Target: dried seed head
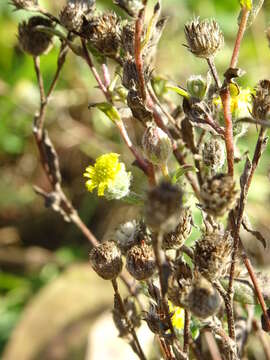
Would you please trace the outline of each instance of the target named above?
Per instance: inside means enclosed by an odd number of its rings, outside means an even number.
[[[113,241],[106,241],[91,250],[90,255],[90,262],[93,268],[97,273],[101,277],[104,279],[109,280],[115,279],[120,273],[122,269],[123,264],[120,250],[117,246]]]
[[[134,53],[135,26],[134,23],[127,22],[123,27],[121,35],[121,42],[123,50],[127,53],[125,54],[133,55]]]
[[[182,199],[183,193],[178,187],[167,182],[162,182],[161,184],[155,187],[149,191],[147,199],[145,205],[145,216],[146,224],[153,230],[158,231],[162,231],[166,233],[174,230],[178,223],[179,219],[182,209]]]
[[[152,119],[152,112],[148,110],[143,102],[143,101],[139,95],[138,91],[134,90],[135,89],[130,89],[127,96],[127,102],[128,106],[130,109],[134,118],[140,121],[144,124],[145,124]]]
[[[169,336],[165,333],[169,330],[170,326],[167,320],[165,315],[155,304],[151,303],[150,308],[148,312],[145,312],[145,316],[144,319],[147,323],[149,328],[154,334],[158,334],[162,336]]]
[[[116,295],[114,295],[114,307],[112,312],[113,316],[113,320],[115,325],[119,332],[119,337],[125,337],[129,335],[130,333],[130,327],[126,320],[126,316],[124,315],[119,301],[119,297]],[[137,311],[134,301],[132,298],[125,298],[123,302],[124,303],[125,311],[129,320],[132,324],[134,328],[139,327],[141,322],[139,317]]]
[[[22,9],[31,11],[36,9],[38,5],[38,0],[11,0],[11,4],[15,6],[18,10]]]
[[[205,277],[209,280],[213,281],[214,280],[224,276],[225,274],[231,259],[231,255],[233,239],[228,231],[225,232],[221,229],[215,229],[212,231],[208,231],[197,241],[195,245],[194,256],[194,261],[196,269]]]
[[[219,310],[221,303],[221,299],[218,293],[208,280],[201,276],[198,276],[194,281],[190,292],[188,298],[188,306],[191,312],[196,316],[203,319],[212,316]]]
[[[142,7],[142,1],[140,0],[114,0],[114,3],[123,9],[128,15],[132,17],[136,17],[138,13]]]
[[[191,96],[200,100],[204,100],[203,99],[205,96],[208,89],[208,85],[207,80],[200,75],[193,75],[189,77],[187,81],[187,89],[189,93]]]
[[[210,140],[205,142],[203,148],[202,152],[203,160],[204,164],[209,167],[215,172],[223,166],[225,161],[225,149],[223,141],[222,141],[218,138],[211,138]]]
[[[28,53],[33,56],[39,56],[47,53],[51,49],[52,45],[52,35],[36,30],[36,27],[40,26],[53,27],[52,21],[43,17],[39,16],[34,16],[29,19],[28,22],[23,22],[19,24],[18,33],[19,44],[23,51]]]
[[[61,11],[59,16],[61,24],[66,27],[69,31],[81,32],[84,21],[90,17],[90,14],[92,14],[95,7],[95,1],[81,1],[83,0],[75,2],[71,1],[70,0],[67,4]]]
[[[90,20],[84,28],[84,32],[88,39],[91,45],[92,45],[102,54],[109,57],[116,58],[119,53],[121,45],[121,22],[117,15],[113,12],[107,12]]]
[[[151,277],[154,273],[156,268],[156,264],[154,254],[152,247],[146,244],[142,243],[141,245],[136,245],[131,248],[127,253],[126,258],[126,266],[128,271],[135,279],[140,280],[145,280]]]
[[[207,58],[214,57],[224,44],[224,39],[223,34],[219,27],[218,23],[214,20],[206,20],[200,21],[199,17],[195,19],[185,25],[185,34],[187,42],[187,46],[190,52],[192,52],[195,56],[203,58]]]
[[[268,80],[261,80],[257,86],[256,90],[256,94],[253,98],[253,105],[252,114],[255,119],[260,120],[267,120],[269,115],[270,109],[270,81]]]
[[[147,125],[147,127],[143,135],[142,142],[142,146],[144,154],[148,160],[152,163],[156,165],[161,165],[161,166],[166,164],[169,158],[172,153],[172,143],[170,139],[166,133],[160,128],[153,124]]]
[[[127,56],[123,65],[123,74],[122,83],[125,88],[129,89],[136,88],[139,82],[138,74],[135,62],[132,58],[131,56]]]
[[[165,250],[172,249],[180,249],[184,243],[191,233],[192,227],[192,214],[190,208],[183,208],[182,212],[181,213],[179,222],[175,229],[175,230],[164,235],[162,244],[162,248]]]
[[[211,178],[207,179],[204,183],[201,188],[201,196],[203,204],[204,210],[208,213],[214,216],[223,216],[226,212],[230,210],[234,207],[238,193],[235,182],[232,177],[225,174],[218,174]]]

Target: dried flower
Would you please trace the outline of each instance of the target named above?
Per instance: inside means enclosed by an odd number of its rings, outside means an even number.
[[[154,273],[156,268],[156,264],[154,254],[152,247],[146,244],[142,243],[141,245],[136,245],[131,248],[127,253],[126,258],[126,266],[128,271],[135,279],[140,280],[145,280],[151,277]]]
[[[142,141],[142,145],[144,154],[148,160],[152,163],[156,165],[160,165],[161,166],[166,164],[169,158],[172,153],[172,143],[170,139],[166,133],[160,128],[153,124],[147,125],[147,127],[143,135]]]
[[[257,86],[256,90],[256,94],[253,98],[253,104],[252,113],[253,117],[257,120],[267,120],[270,110],[270,81],[268,80],[261,80]]]
[[[102,55],[114,58],[117,58],[120,50],[121,42],[121,21],[114,12],[107,12],[109,13],[104,13],[100,16],[94,17],[84,28],[84,33],[87,37],[91,45],[93,45]]]
[[[107,241],[93,248],[90,253],[90,262],[93,268],[97,273],[101,277],[104,279],[109,280],[115,279],[120,273],[122,269],[123,264],[120,250],[113,241]]]
[[[191,96],[200,100],[204,100],[203,99],[205,96],[208,89],[208,85],[207,80],[200,75],[193,75],[189,77],[187,81],[187,89],[189,93]]]
[[[84,176],[90,179],[86,181],[86,186],[88,191],[92,192],[96,187],[98,190],[98,196],[105,196],[108,200],[115,199],[119,199],[125,196],[129,193],[131,173],[126,171],[124,164],[118,161],[119,154],[113,153],[109,153],[103,155],[96,159],[96,162],[94,166],[87,166]]]
[[[205,142],[203,148],[202,152],[203,160],[204,164],[209,167],[214,171],[216,171],[221,168],[224,164],[225,160],[225,149],[224,142],[218,138],[213,136],[210,140]]]
[[[214,57],[224,44],[224,39],[223,34],[219,27],[218,23],[214,20],[206,20],[200,21],[200,18],[195,18],[189,23],[185,25],[185,34],[188,45],[187,46],[190,51],[197,57],[206,58]]]
[[[52,38],[53,36],[43,32],[36,30],[36,27],[39,26],[53,27],[52,21],[46,18],[39,16],[34,16],[29,19],[28,22],[22,22],[19,26],[19,35],[18,33],[19,44],[23,51],[28,53],[33,56],[39,56],[48,53],[52,46]]]
[[[221,304],[221,299],[218,293],[208,280],[201,276],[197,275],[196,279],[194,280],[193,285],[189,294],[188,299],[188,306],[191,312],[196,316],[203,319],[207,318],[214,315],[219,309]]]
[[[156,231],[163,231],[166,233],[174,230],[178,223],[179,219],[182,209],[182,191],[176,186],[166,182],[162,182],[161,184],[155,187],[149,191],[146,203],[145,204],[145,216],[146,224],[152,229]]]
[[[36,9],[38,5],[38,0],[10,0],[12,1],[12,5],[14,5],[18,10],[22,9],[30,11],[36,10]]]
[[[194,256],[194,262],[196,267],[201,274],[209,280],[214,280],[224,276],[231,259],[231,255],[233,240],[231,236],[229,231],[223,231],[223,229],[213,229],[212,231],[208,231],[197,241],[195,245]]]
[[[191,233],[192,227],[192,214],[190,208],[183,208],[183,209],[180,215],[180,219],[178,224],[174,230],[164,235],[162,244],[162,248],[165,250],[170,249],[180,249],[188,237]]]
[[[165,315],[155,304],[151,303],[149,311],[145,313],[145,315],[144,319],[147,323],[149,328],[154,334],[158,334],[162,336],[167,337],[168,336],[167,331],[169,330],[170,326],[167,320]]]
[[[64,27],[65,26],[69,31],[81,32],[84,21],[92,14],[95,6],[95,2],[94,1],[88,2],[90,1],[86,1],[78,0],[80,1],[72,2],[74,1],[69,1],[65,7],[61,10],[59,17],[60,17],[60,21]]]
[[[234,207],[237,197],[238,193],[235,182],[231,176],[222,173],[216,175],[212,178],[208,178],[203,184],[201,188],[201,196],[204,210],[210,214],[214,216],[223,216],[226,212],[230,210]]]

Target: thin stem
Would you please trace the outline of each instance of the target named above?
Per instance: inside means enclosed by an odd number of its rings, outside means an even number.
[[[137,348],[138,354],[137,354],[141,360],[145,360],[147,359],[145,355],[138,339],[137,335],[131,322],[128,316],[121,296],[118,287],[117,280],[115,279],[113,280],[112,281],[112,285],[119,304],[123,316],[124,316],[127,323],[129,327],[129,329]]]
[[[108,64],[103,63],[102,65],[102,69],[103,73],[104,83],[107,89],[109,88],[111,82],[110,75],[107,65]]]
[[[225,121],[225,140],[227,156],[228,170],[228,174],[233,177],[234,175],[234,148],[233,131],[233,127],[230,100],[230,95],[229,90],[227,87],[225,90],[220,93],[222,94],[220,94],[223,106],[224,117]]]
[[[190,327],[191,315],[189,311],[185,309],[185,314],[184,331],[184,339],[183,352],[187,354],[187,356],[189,351],[190,335]]]
[[[220,89],[222,85],[220,80],[218,74],[214,61],[212,57],[208,58],[207,57],[207,62],[210,70],[212,74],[213,78],[215,81],[217,88],[218,89]]]
[[[204,333],[205,339],[207,343],[209,351],[213,360],[222,360],[222,358],[218,347],[215,339],[213,335],[210,331],[205,331]]]

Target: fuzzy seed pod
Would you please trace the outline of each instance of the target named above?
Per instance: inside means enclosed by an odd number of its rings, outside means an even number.
[[[185,25],[185,34],[187,42],[187,46],[190,52],[192,52],[195,56],[208,59],[206,58],[214,57],[224,44],[224,39],[223,34],[219,27],[218,23],[214,20],[206,20],[200,21],[200,18],[196,18],[189,23]]]
[[[101,277],[104,279],[109,280],[115,279],[120,273],[122,269],[123,264],[120,250],[113,241],[107,241],[93,248],[90,253],[90,262],[93,268],[97,273]]]
[[[175,249],[180,249],[184,243],[191,233],[192,227],[192,214],[190,209],[188,208],[183,208],[183,209],[181,213],[179,222],[176,228],[176,229],[169,233],[165,234],[163,238],[162,247],[164,250]]]
[[[216,138],[213,138],[209,141],[205,142],[203,148],[202,152],[203,160],[204,164],[209,167],[215,172],[223,166],[225,161],[225,149],[224,144],[220,139]]]
[[[219,309],[221,304],[221,299],[218,293],[211,284],[211,283],[201,276],[199,276],[194,282],[188,297],[188,307],[191,312],[196,316],[203,319],[207,318],[214,315]]]
[[[267,120],[270,110],[270,81],[268,80],[261,80],[258,85],[256,89],[256,94],[253,98],[253,106],[252,113],[253,117],[257,120]]]
[[[19,44],[23,51],[28,53],[33,56],[39,56],[48,53],[52,46],[52,35],[38,31],[35,28],[38,26],[54,27],[52,21],[43,17],[39,16],[34,16],[29,19],[27,23],[25,21],[19,24],[18,33]]]
[[[154,334],[158,334],[162,336],[169,336],[165,333],[169,330],[170,326],[166,318],[165,314],[161,312],[155,304],[151,303],[149,311],[145,313],[145,314],[144,320],[146,321],[149,328]]]
[[[18,10],[22,9],[31,11],[36,9],[38,5],[38,0],[12,0],[12,5],[14,5]]]
[[[182,209],[182,198],[183,194],[181,190],[176,186],[166,182],[162,182],[161,184],[155,187],[149,191],[147,199],[145,205],[145,217],[146,223],[152,230],[157,231],[162,231],[166,233],[174,230],[178,223]]]
[[[124,337],[128,336],[130,333],[130,328],[129,324],[127,324],[126,318],[122,311],[122,309],[120,305],[118,296],[116,294],[114,297],[114,307],[112,312],[113,316],[113,320],[115,325],[119,332],[119,337],[123,338]],[[139,327],[141,322],[139,317],[137,311],[134,301],[132,298],[126,298],[123,302],[127,316],[134,328]]]
[[[208,89],[208,85],[206,79],[204,78],[200,75],[191,75],[187,81],[187,89],[189,93],[191,96],[200,100],[204,100],[203,99],[205,96]]]
[[[224,232],[224,231],[220,229],[216,229],[210,232],[208,231],[195,243],[194,258],[194,262],[197,269],[203,276],[212,281],[219,278],[224,276],[231,259],[231,255],[233,240],[229,232],[228,231]]]
[[[136,245],[131,248],[127,253],[126,258],[126,267],[129,273],[137,280],[145,280],[151,277],[154,273],[156,268],[156,264],[154,254],[152,247],[146,244],[142,243],[141,245]]]
[[[100,16],[94,17],[84,28],[84,34],[88,39],[91,45],[95,47],[102,55],[114,58],[118,57],[120,49],[121,43],[121,21],[114,12],[107,12],[109,13],[104,13]]]
[[[191,287],[192,283],[192,272],[189,266],[180,259],[178,259],[175,264],[175,268],[173,272],[170,276],[168,280],[168,299],[176,306],[187,308],[187,299],[190,292]]]
[[[169,158],[172,153],[172,143],[170,139],[166,133],[160,128],[153,124],[148,125],[143,135],[142,142],[142,146],[144,154],[148,160],[152,163],[156,165],[161,165],[161,166],[166,164]]]
[[[201,188],[201,196],[203,204],[204,210],[208,213],[214,216],[223,216],[226,212],[230,210],[234,207],[238,193],[235,182],[232,177],[221,173],[211,178],[207,179],[204,183]]]
[[[85,20],[90,17],[90,15],[93,11],[95,6],[95,2],[89,2],[83,1],[73,2],[71,1],[67,3],[67,4],[61,11],[59,16],[61,24],[66,27],[69,31],[81,32],[84,21]]]

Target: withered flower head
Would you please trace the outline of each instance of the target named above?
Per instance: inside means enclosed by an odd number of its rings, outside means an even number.
[[[90,262],[93,268],[97,273],[101,277],[104,279],[109,280],[115,279],[120,273],[122,269],[123,264],[120,250],[117,246],[113,241],[107,241],[93,248],[90,253]]]
[[[199,275],[194,279],[193,285],[188,297],[188,307],[193,314],[198,317],[204,319],[214,315],[219,309],[221,304],[221,299],[216,289],[212,286],[210,282],[203,277]]]
[[[77,1],[69,1],[65,7],[61,10],[59,17],[60,17],[60,21],[64,27],[65,26],[69,31],[72,31],[81,32],[84,21],[88,18],[93,11],[95,6],[95,1],[86,1],[81,0]]]
[[[154,124],[152,123],[147,126],[147,127],[143,135],[142,142],[142,146],[144,154],[148,160],[152,163],[156,165],[161,165],[161,166],[166,164],[169,158],[172,153],[172,144],[171,140],[167,134],[163,130]]]
[[[36,27],[41,26],[52,27],[54,26],[51,20],[45,18],[40,16],[34,16],[29,19],[28,22],[23,22],[19,24],[18,33],[19,44],[23,51],[28,53],[33,56],[39,56],[48,52],[52,46],[52,35],[36,30]]]
[[[224,276],[230,262],[231,256],[232,246],[233,240],[230,234],[230,232],[226,231],[224,232],[222,228],[217,229],[213,229],[212,231],[207,230],[203,236],[197,241],[195,245],[194,256],[194,263],[196,268],[203,276],[212,281],[219,278]]]
[[[118,56],[120,50],[121,44],[121,22],[117,15],[113,12],[108,12],[101,15],[102,16],[97,16],[90,20],[88,24],[84,28],[84,32],[88,39],[91,45],[95,47],[100,53],[106,56],[114,58]]]
[[[223,34],[219,27],[218,23],[214,20],[207,20],[200,21],[199,17],[195,19],[185,25],[185,34],[187,42],[187,47],[195,56],[208,59],[206,58],[214,57],[217,53],[222,47],[224,43],[224,39]]]
[[[234,207],[237,197],[238,193],[235,182],[231,176],[222,173],[210,178],[208,178],[203,184],[201,188],[201,197],[203,205],[204,210],[208,213],[214,216],[223,216],[226,212],[230,210]]]
[[[128,271],[135,279],[140,280],[145,280],[151,277],[154,273],[156,268],[156,264],[154,254],[152,247],[146,244],[142,243],[141,245],[136,245],[131,248],[127,253],[126,258],[126,266]]]
[[[253,98],[253,106],[252,113],[253,117],[257,120],[267,120],[270,110],[270,81],[265,79],[266,80],[261,80],[258,84],[256,90],[256,94]]]
[[[222,167],[225,161],[225,149],[223,141],[218,138],[211,138],[210,140],[205,142],[203,148],[202,152],[203,160],[204,164],[209,167],[213,170],[216,171]]]
[[[184,243],[191,233],[192,227],[192,214],[190,208],[183,208],[182,213],[181,211],[179,222],[175,229],[172,231],[164,235],[162,244],[162,248],[165,250],[172,249],[180,249]]]
[[[30,10],[30,11],[35,9],[36,8],[38,4],[38,0],[12,0],[11,2],[18,10],[22,9],[26,10]]]
[[[145,205],[145,216],[146,224],[153,230],[158,231],[162,231],[166,233],[174,230],[178,223],[179,218],[182,210],[182,199],[183,193],[178,187],[167,182],[162,182],[161,184],[155,187],[149,191],[147,199]]]
[[[144,319],[147,323],[149,328],[154,334],[158,334],[162,336],[169,336],[166,334],[170,327],[165,315],[154,303],[150,303],[150,308],[148,312],[145,312],[145,316]]]

